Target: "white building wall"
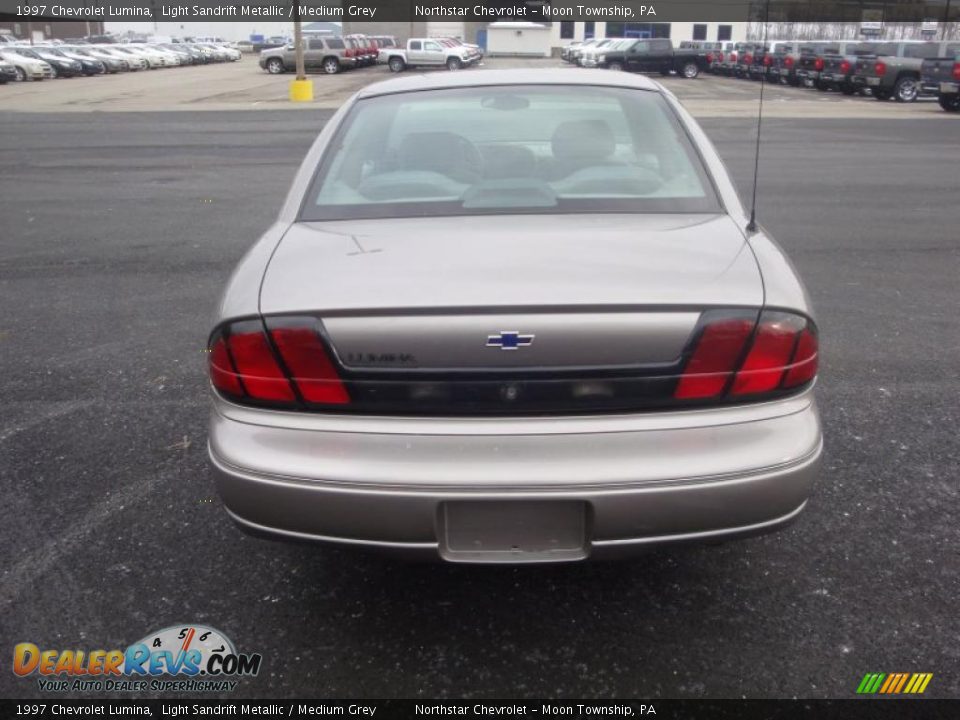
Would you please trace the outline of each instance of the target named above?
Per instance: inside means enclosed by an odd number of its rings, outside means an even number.
[[[714,42],[718,40],[719,25],[731,25],[731,41],[739,42],[748,40],[748,22],[732,22],[722,23],[712,22],[704,23],[682,22],[670,23],[670,38],[675,41],[693,40],[694,24],[707,24],[707,36],[704,40]],[[561,22],[554,22],[550,28],[551,47],[560,49],[574,41],[583,41],[585,37],[585,22],[575,22],[574,37],[570,39],[560,37],[561,31]],[[607,22],[596,22],[594,36],[598,38],[607,38]]]
[[[487,55],[501,55],[537,57],[547,57],[551,56],[552,34],[552,28],[541,24],[522,22],[496,22],[487,27]]]
[[[427,22],[427,33],[429,37],[446,37],[465,38],[465,27],[463,22],[433,21]]]

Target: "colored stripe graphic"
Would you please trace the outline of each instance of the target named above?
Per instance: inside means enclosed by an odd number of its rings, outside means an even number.
[[[900,678],[900,674],[894,673],[888,676],[886,680],[881,687],[879,691],[882,695],[889,692],[891,687],[896,685]]]
[[[866,673],[855,691],[859,694],[923,694],[933,677],[933,673]]]
[[[886,676],[884,673],[867,673],[864,677],[856,693],[865,694],[871,694],[875,693]]]
[[[907,674],[903,673],[899,682],[893,692],[899,693],[902,689],[907,680]]]
[[[914,674],[904,691],[905,693],[916,694],[920,694],[924,692],[932,677],[932,673],[918,673]]]

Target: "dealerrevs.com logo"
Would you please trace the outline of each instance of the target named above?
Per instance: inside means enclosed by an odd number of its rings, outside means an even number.
[[[191,692],[221,692],[234,690],[240,681],[236,678],[257,676],[263,656],[256,653],[238,653],[232,641],[217,629],[197,624],[171,626],[151,634],[122,650],[42,649],[35,644],[26,642],[14,647],[13,672],[20,677],[38,676],[38,690],[51,692]]]

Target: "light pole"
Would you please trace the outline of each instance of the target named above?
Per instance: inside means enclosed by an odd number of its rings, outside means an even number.
[[[296,80],[301,81],[306,80],[303,44],[302,25],[301,20],[297,19],[294,22],[294,37],[295,51],[296,73]],[[294,15],[299,18],[299,6]]]
[[[303,38],[298,1],[294,0],[294,46],[296,70],[296,78],[290,82],[289,97],[292,102],[309,102],[313,100],[313,90],[312,81],[306,78],[303,42]]]

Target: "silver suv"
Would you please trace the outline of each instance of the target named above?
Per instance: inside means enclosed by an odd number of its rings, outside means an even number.
[[[359,59],[340,37],[326,37],[313,36],[304,38],[304,58],[307,71],[320,70],[326,74],[336,74],[343,69],[354,68],[359,64]],[[285,46],[266,49],[261,51],[258,65],[271,74],[279,74],[290,71],[294,71],[296,67],[295,47],[292,43]]]

